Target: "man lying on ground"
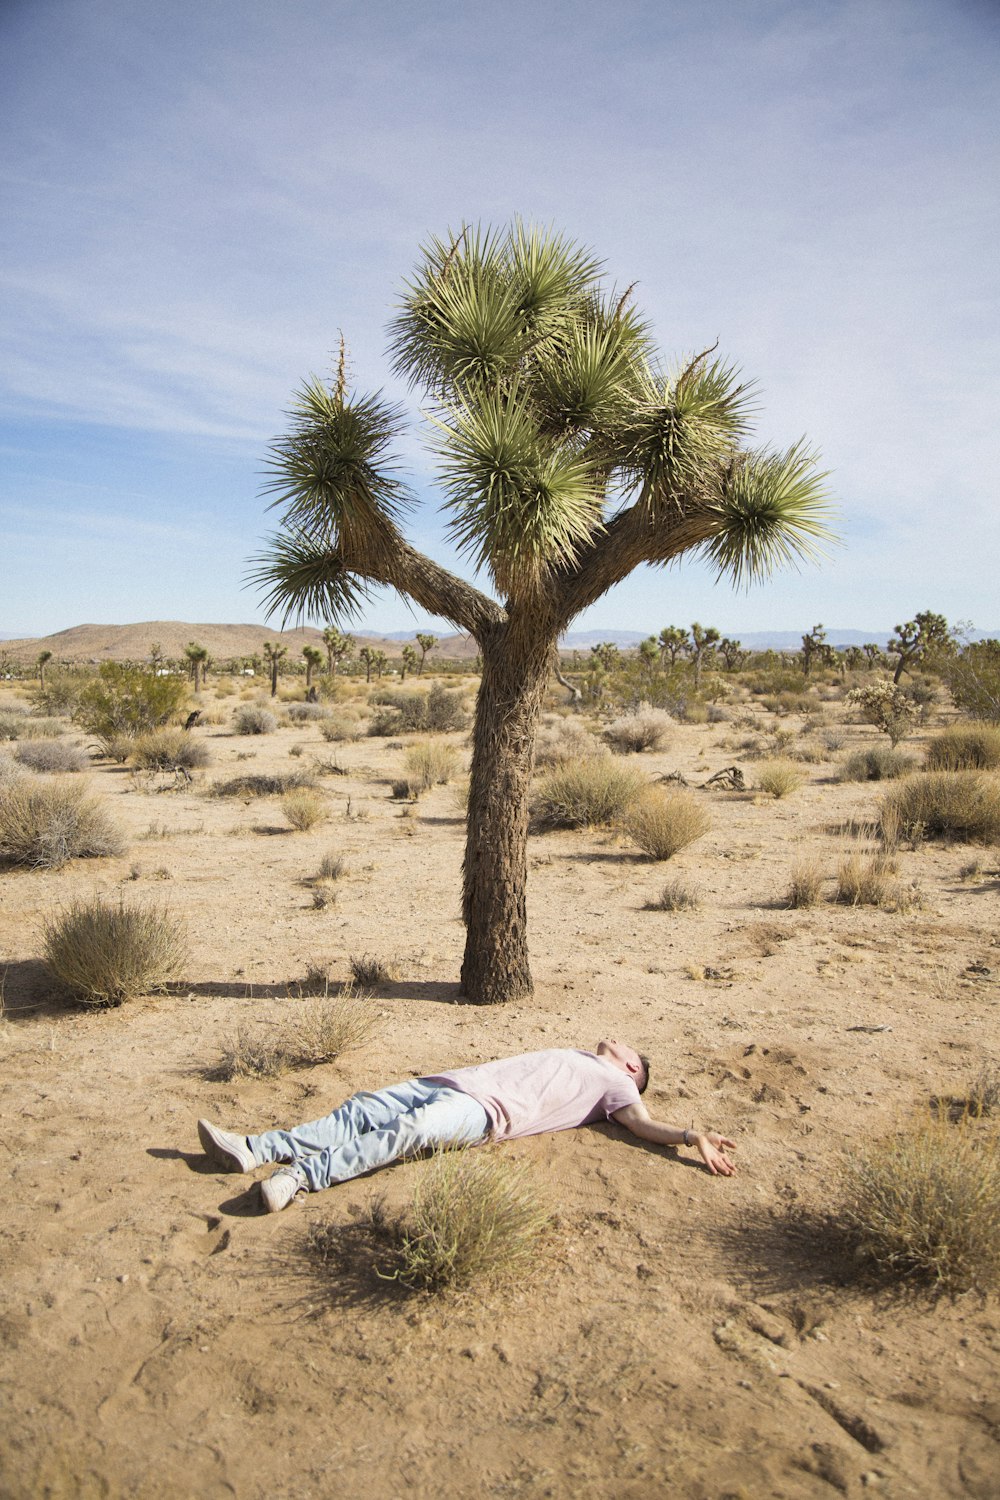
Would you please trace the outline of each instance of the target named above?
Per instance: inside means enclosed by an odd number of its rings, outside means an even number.
[[[644,1141],[662,1145],[696,1146],[712,1175],[731,1175],[735,1169],[725,1152],[736,1144],[714,1132],[698,1132],[653,1121],[640,1097],[649,1082],[649,1060],[615,1039],[603,1039],[594,1052],[572,1049],[549,1049],[414,1079],[373,1092],[358,1092],[324,1118],[292,1128],[245,1136],[225,1131],[204,1120],[198,1120],[199,1138],[206,1154],[225,1171],[247,1173],[268,1162],[286,1162],[260,1186],[266,1210],[276,1212],[286,1207],[301,1190],[317,1191],[423,1151],[568,1129],[611,1117]]]

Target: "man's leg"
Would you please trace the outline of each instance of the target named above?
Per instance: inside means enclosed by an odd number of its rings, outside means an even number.
[[[246,1138],[256,1160],[293,1161],[311,1191],[317,1191],[336,1183],[347,1181],[403,1157],[441,1146],[474,1144],[485,1138],[490,1124],[484,1108],[468,1096],[444,1086],[413,1080],[380,1091],[355,1095],[331,1115],[289,1131],[274,1131]]]

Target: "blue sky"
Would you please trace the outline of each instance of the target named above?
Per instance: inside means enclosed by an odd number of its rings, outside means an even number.
[[[273,523],[261,494],[262,462],[295,388],[308,373],[328,373],[343,328],[357,386],[405,397],[413,419],[401,453],[422,500],[410,538],[440,560],[461,567],[443,542],[418,404],[389,374],[385,327],[422,241],[466,220],[505,223],[515,214],[560,228],[604,257],[612,281],[632,283],[666,353],[680,357],[715,341],[762,389],[757,440],[783,446],[808,433],[831,471],[844,545],[827,563],[738,594],[695,564],[637,574],[580,619],[580,628],[650,630],[698,619],[732,632],[827,625],[881,630],[923,608],[1000,630],[998,225],[1000,9],[992,0],[655,0],[495,0],[486,7],[459,0],[197,0],[5,0],[0,10],[0,341],[0,635],[39,635],[84,622],[261,620],[243,573]],[[432,622],[386,595],[362,622],[384,632]]]

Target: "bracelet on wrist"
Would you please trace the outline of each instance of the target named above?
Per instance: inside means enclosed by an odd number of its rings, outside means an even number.
[[[692,1143],[690,1138],[691,1134],[691,1128],[686,1128],[683,1133],[683,1144],[689,1148]]]

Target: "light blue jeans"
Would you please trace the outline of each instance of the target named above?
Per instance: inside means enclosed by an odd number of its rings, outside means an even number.
[[[489,1133],[489,1119],[481,1103],[454,1089],[417,1078],[374,1092],[358,1092],[325,1117],[287,1130],[274,1130],[246,1137],[256,1162],[291,1162],[300,1168],[311,1192],[349,1180],[404,1157],[440,1147],[477,1144]]]

